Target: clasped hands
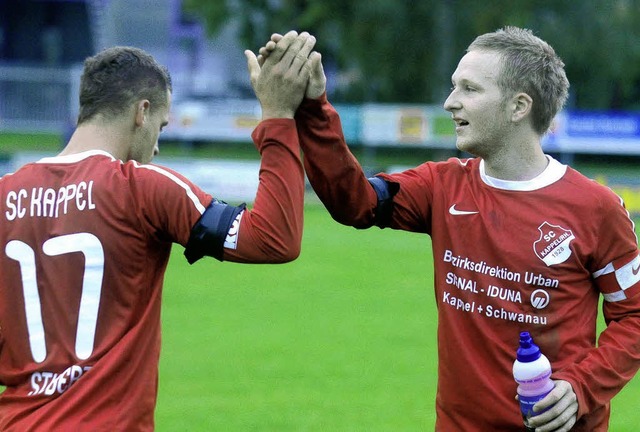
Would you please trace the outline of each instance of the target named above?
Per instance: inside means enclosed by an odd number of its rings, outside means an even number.
[[[315,37],[306,32],[290,31],[284,35],[273,34],[264,46],[259,49],[257,57],[251,50],[244,51],[247,61],[251,84],[262,108],[262,118],[293,118],[296,110],[304,97],[317,100],[326,90],[326,79],[321,60],[321,54],[316,51],[312,51],[316,42]]]

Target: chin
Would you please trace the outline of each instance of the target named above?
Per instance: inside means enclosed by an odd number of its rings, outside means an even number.
[[[476,156],[478,155],[478,150],[477,146],[473,145],[473,143],[463,141],[459,139],[456,142],[456,147],[459,151],[467,153]]]
[[[469,150],[470,146],[462,140],[458,139],[456,141],[456,148],[460,151],[465,152],[469,152]]]

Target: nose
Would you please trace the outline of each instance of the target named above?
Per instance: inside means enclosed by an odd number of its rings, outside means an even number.
[[[455,97],[455,90],[453,90],[449,95],[445,101],[443,105],[443,107],[445,110],[450,112],[456,109],[462,108],[460,104]]]

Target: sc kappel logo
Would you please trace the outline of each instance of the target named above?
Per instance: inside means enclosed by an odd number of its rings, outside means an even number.
[[[546,291],[541,289],[536,289],[538,290],[533,291],[530,298],[532,306],[538,309],[543,309],[549,305],[550,301],[550,296]]]
[[[570,242],[575,239],[572,231],[557,225],[553,225],[545,221],[538,228],[540,235],[539,239],[533,243],[533,247],[535,254],[548,266],[559,264],[565,262],[570,256],[572,252],[569,246]]]

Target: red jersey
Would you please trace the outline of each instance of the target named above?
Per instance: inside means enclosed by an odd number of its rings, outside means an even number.
[[[610,399],[632,378],[640,366],[640,257],[634,226],[619,197],[609,190],[550,157],[546,171],[530,181],[503,181],[486,176],[482,159],[451,159],[445,162],[426,163],[408,171],[380,177],[399,186],[390,223],[391,228],[424,233],[431,235],[434,260],[435,295],[438,311],[439,382],[436,400],[436,431],[522,431],[523,427],[512,372],[520,331],[529,331],[552,364],[555,379],[569,380],[578,398],[579,410],[575,431],[607,431]],[[337,221],[358,227],[368,227],[373,223],[377,197],[343,140],[338,115],[326,101],[306,101],[297,115],[298,128],[307,174],[315,191]],[[596,321],[600,293],[604,296],[604,315],[608,325],[596,344]]]
[[[213,198],[173,170],[155,165],[141,165],[132,161],[124,163],[101,150],[67,156],[42,159],[0,179],[0,383],[7,387],[0,397],[0,429],[8,431],[90,430],[95,431],[153,431],[160,348],[160,319],[162,282],[173,242],[186,245],[193,227]],[[225,251],[225,259],[250,262],[271,262],[286,245],[300,248],[304,183],[294,120],[271,120],[260,123],[253,136],[263,155],[258,194],[252,211],[245,210],[230,235],[235,237]]]

